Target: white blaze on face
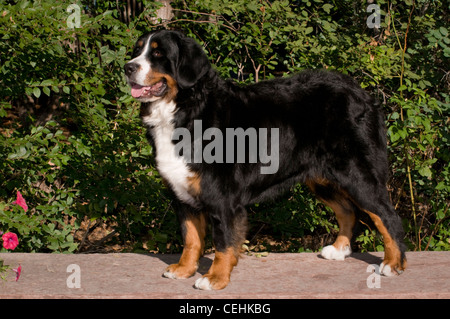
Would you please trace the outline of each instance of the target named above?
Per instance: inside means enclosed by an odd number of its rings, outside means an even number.
[[[150,41],[152,36],[149,36],[139,56],[136,57],[127,63],[134,63],[140,66],[134,77],[134,83],[141,87],[145,87],[145,81],[147,74],[151,71],[151,67],[150,62],[147,57],[148,52],[150,47]],[[133,97],[137,97],[134,95],[140,96],[137,91],[133,92],[133,87],[132,89],[132,93]],[[135,90],[139,90],[138,86]]]
[[[149,86],[145,81],[148,79],[148,75],[152,72],[152,68],[148,56],[150,49],[150,44],[152,36],[149,36],[146,41],[139,56],[136,57],[127,63],[137,65],[137,69],[131,78],[132,79],[128,78],[128,81],[131,88],[131,95],[135,98],[142,102],[152,102],[160,99],[161,90],[164,90],[164,86],[163,83],[159,82]]]

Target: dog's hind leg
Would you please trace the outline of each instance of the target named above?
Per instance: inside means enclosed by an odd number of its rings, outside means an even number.
[[[337,237],[334,243],[330,245],[324,247],[321,252],[321,256],[326,259],[337,260],[343,260],[351,254],[351,249],[350,245],[351,239],[353,235],[353,230],[355,223],[355,214],[351,204],[347,201],[344,200],[340,201],[325,201],[323,202],[332,208],[335,213],[339,226],[339,232]]]
[[[308,180],[307,185],[319,199],[334,211],[339,225],[339,232],[335,242],[331,245],[326,246],[322,249],[321,254],[325,259],[336,260],[343,260],[351,254],[351,249],[350,244],[356,219],[355,216],[355,208],[352,202],[347,198],[345,193],[332,183],[324,179]]]
[[[405,246],[402,240],[403,238],[403,232],[401,220],[392,207],[388,204],[379,205],[379,209],[373,212],[371,210],[363,209],[370,217],[383,237],[385,252],[384,259],[380,267],[380,272],[386,276],[391,276],[402,273],[406,267]]]
[[[360,180],[358,183],[354,183],[345,187],[351,201],[362,211],[368,214],[383,237],[385,254],[383,263],[381,264],[380,271],[383,275],[390,276],[397,274],[401,274],[406,267],[406,262],[405,251],[406,247],[403,241],[404,233],[400,216],[395,211],[389,201],[389,197],[385,186],[379,183],[370,184]]]

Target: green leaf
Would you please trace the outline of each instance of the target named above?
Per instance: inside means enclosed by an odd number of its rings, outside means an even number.
[[[437,190],[444,190],[448,188],[450,189],[450,187],[449,186],[445,186],[447,185],[443,182],[441,182],[434,188]]]
[[[430,168],[426,166],[423,167],[419,169],[419,174],[422,176],[430,178],[432,177],[432,172]]]
[[[255,12],[256,11],[259,9],[258,5],[255,3],[248,3],[247,6],[248,9]]]
[[[41,90],[37,87],[36,86],[33,90],[33,95],[37,98],[39,98],[41,94]]]
[[[68,86],[64,86],[63,88],[63,92],[67,94],[70,94],[70,87]]]
[[[333,9],[333,5],[329,4],[324,4],[322,7],[322,8],[325,12],[329,14],[331,9],[332,7]]]
[[[49,88],[50,87],[45,86],[47,87],[43,87],[42,91],[48,96],[50,96],[51,92]]]
[[[314,31],[313,27],[307,27],[304,31],[305,35],[309,34]]]
[[[50,86],[53,82],[53,80],[51,79],[47,79],[41,82],[41,86]]]

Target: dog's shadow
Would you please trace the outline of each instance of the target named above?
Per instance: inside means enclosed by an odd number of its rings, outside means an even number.
[[[367,253],[358,253],[356,252],[351,254],[348,258],[353,258],[364,262],[368,264],[373,264],[380,265],[384,259],[381,257],[373,254],[369,252]],[[198,267],[197,272],[201,274],[201,275],[205,275],[208,271],[212,264],[214,255],[207,255],[209,256],[204,256],[200,258]],[[157,254],[151,256],[157,258],[158,258],[168,266],[172,264],[178,263],[180,256],[179,254]],[[317,254],[317,258],[324,259],[320,254]]]
[[[346,258],[353,258],[367,263],[368,264],[376,264],[378,265],[382,263],[383,262],[383,258],[379,256],[373,255],[373,254],[369,252],[367,253],[353,253],[348,257]],[[318,256],[317,257],[321,259],[325,259],[320,253],[316,255]]]

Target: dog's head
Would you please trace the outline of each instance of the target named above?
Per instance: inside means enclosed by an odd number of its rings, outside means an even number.
[[[178,32],[162,30],[147,34],[140,37],[135,46],[132,56],[132,60],[125,64],[124,68],[126,77],[128,82],[131,87],[131,93],[133,97],[142,102],[152,102],[162,98],[173,99],[176,95],[179,89],[184,89],[192,87],[202,76],[206,74],[210,67],[209,61],[200,45],[192,39]]]

